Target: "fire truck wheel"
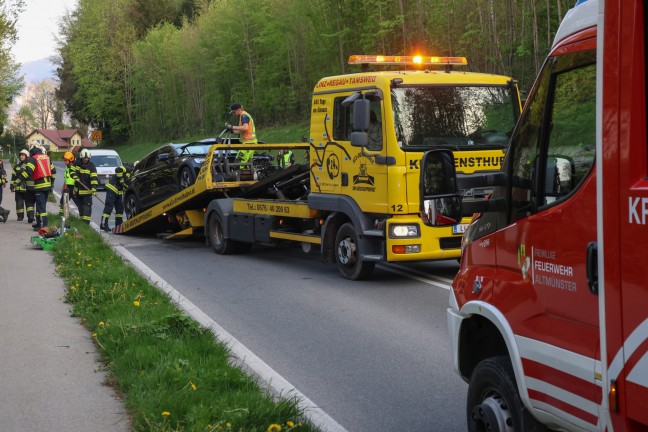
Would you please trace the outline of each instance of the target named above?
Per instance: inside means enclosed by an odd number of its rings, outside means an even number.
[[[208,238],[213,249],[217,254],[224,255],[232,254],[236,252],[237,246],[236,242],[225,238],[224,234],[222,216],[215,212],[209,217],[208,228]]]
[[[519,395],[514,374],[509,358],[505,356],[500,356],[482,360],[476,367],[471,377],[468,390],[467,405],[467,415],[468,431],[473,432],[481,431],[506,432],[522,431],[537,432],[543,431],[547,429],[537,422],[524,405]]]
[[[178,177],[178,185],[180,190],[185,189],[192,185],[195,181],[195,174],[193,169],[188,166],[184,166],[181,170]]]
[[[365,279],[370,276],[373,271],[375,266],[375,262],[371,262],[363,261],[360,255],[358,237],[356,231],[352,223],[345,223],[339,229],[336,237],[335,246],[337,267],[344,277],[351,280],[358,280]]]

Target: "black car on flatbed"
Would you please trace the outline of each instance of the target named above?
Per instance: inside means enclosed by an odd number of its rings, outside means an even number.
[[[124,208],[126,217],[131,218],[143,210],[151,207],[192,185],[195,181],[202,164],[211,146],[216,143],[239,144],[238,138],[209,138],[202,140],[188,143],[170,144],[165,145],[148,154],[137,163],[131,177],[129,186],[124,193]],[[254,153],[253,165],[261,165],[271,171],[274,157],[271,155]],[[224,162],[225,156],[228,163],[234,164],[238,152],[233,149],[220,153]]]

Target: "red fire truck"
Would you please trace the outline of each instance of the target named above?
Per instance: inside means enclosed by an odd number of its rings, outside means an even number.
[[[468,429],[472,431],[529,431],[550,429],[576,431],[648,431],[648,260],[643,254],[648,238],[648,211],[647,76],[646,57],[648,2],[637,0],[580,0],[567,15],[558,32],[553,47],[531,91],[515,131],[501,172],[481,179],[494,188],[490,200],[472,203],[458,200],[462,177],[453,184],[438,185],[439,172],[452,170],[450,157],[437,152],[425,154],[422,164],[422,210],[429,224],[438,225],[461,218],[457,208],[476,213],[463,238],[461,266],[451,289],[448,323],[456,372],[469,384],[467,402]]]

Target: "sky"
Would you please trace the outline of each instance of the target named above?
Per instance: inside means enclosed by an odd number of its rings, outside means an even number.
[[[55,54],[55,49],[56,45],[55,38],[59,34],[58,27],[59,18],[65,14],[67,10],[72,11],[76,6],[78,0],[26,0],[26,9],[20,16],[17,25],[19,39],[12,49],[15,58],[18,63],[22,63],[47,58]]]

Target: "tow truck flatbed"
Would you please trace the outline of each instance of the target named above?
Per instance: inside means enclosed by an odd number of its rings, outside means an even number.
[[[113,233],[120,234],[131,234],[154,233],[166,239],[194,236],[195,231],[204,229],[204,210],[213,199],[241,196],[250,196],[264,187],[285,180],[299,172],[303,173],[308,167],[295,165],[279,171],[264,179],[235,180],[226,174],[230,169],[229,164],[215,158],[221,155],[221,151],[232,150],[260,150],[309,149],[309,143],[293,143],[289,144],[215,144],[211,146],[204,160],[195,182],[190,186],[154,206],[144,210],[132,218],[113,228]]]

